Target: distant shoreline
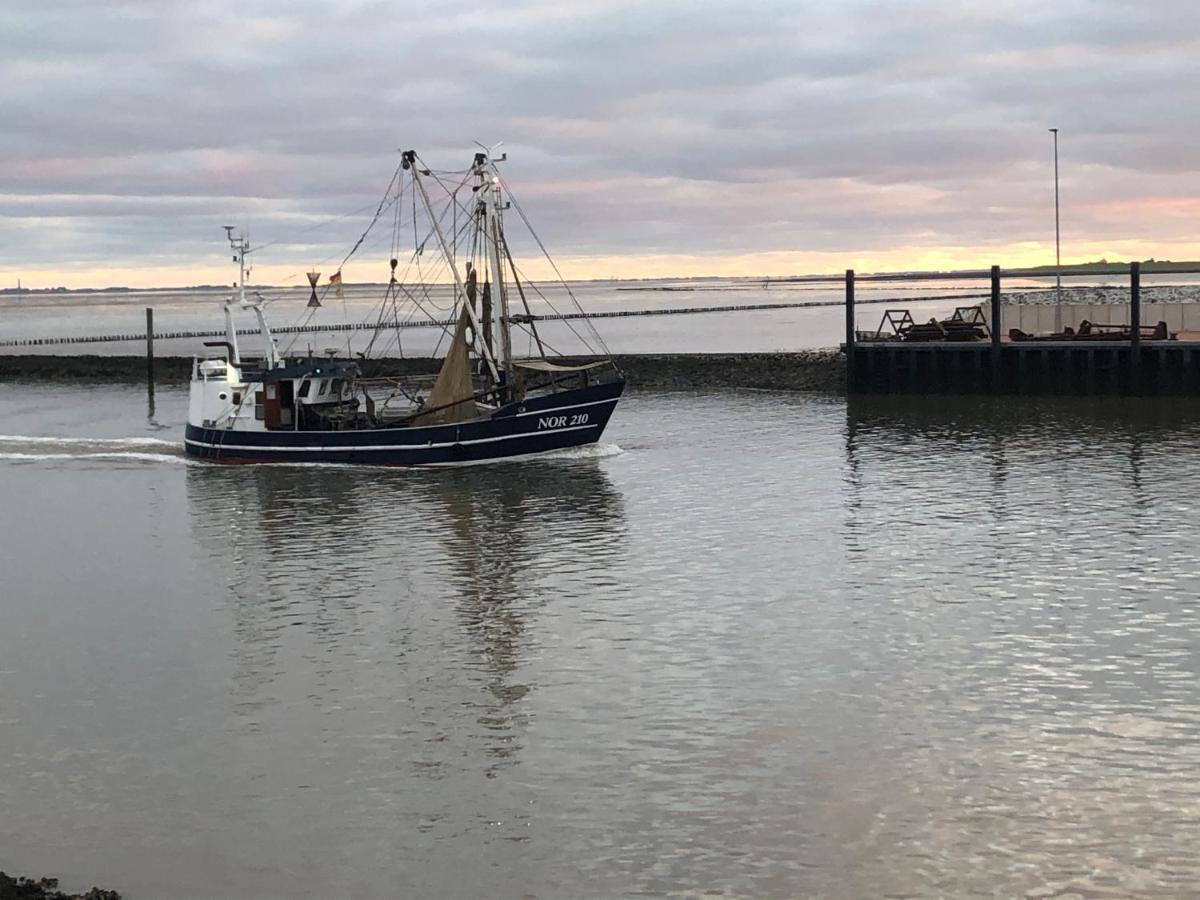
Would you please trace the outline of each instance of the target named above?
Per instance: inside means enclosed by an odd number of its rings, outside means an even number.
[[[688,286],[637,289],[636,285],[658,282],[743,282],[769,285],[838,282],[844,278],[844,273],[799,275],[671,276],[636,278],[600,278],[568,280],[567,284],[622,284],[636,287],[618,289],[690,290]],[[0,288],[0,297],[66,294],[132,294],[170,292],[226,292],[232,289],[227,285],[204,284],[187,286],[167,286],[138,288],[123,286],[68,288],[61,286],[37,288],[21,287]],[[1004,277],[1050,277],[1060,273],[1064,277],[1111,276],[1128,274],[1130,263],[1102,261],[1065,265],[1059,270],[1052,265],[1001,270]],[[943,271],[869,272],[857,273],[856,278],[863,281],[919,281],[969,279],[987,276],[987,269],[964,269]],[[1142,275],[1167,274],[1200,274],[1200,261],[1162,261],[1149,260],[1141,262]],[[386,288],[386,282],[345,282],[344,289]],[[264,285],[254,285],[257,290],[308,290],[306,285]],[[552,280],[534,280],[538,284],[553,283]]]

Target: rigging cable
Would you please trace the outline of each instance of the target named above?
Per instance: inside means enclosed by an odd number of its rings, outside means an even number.
[[[499,181],[517,212],[552,268],[560,283],[565,290],[578,311],[582,313],[582,308],[548,251],[533,227],[521,206],[503,178]],[[611,361],[612,353],[591,321],[585,318],[583,321],[606,355]],[[588,342],[584,341],[585,347]]]
[[[381,217],[383,212],[392,205],[388,201],[401,173],[401,166],[398,165],[379,201],[372,219],[351,249],[342,259],[336,271],[340,273],[345,264],[361,246]],[[296,333],[285,349],[285,353],[289,352],[300,336]],[[343,316],[348,319],[347,303],[343,291]],[[315,316],[316,306],[305,313],[310,321]],[[328,295],[329,287],[327,284],[318,299],[322,300]],[[352,353],[350,346],[350,339],[347,335],[347,344],[348,356]]]
[[[291,238],[308,233],[339,221],[359,215],[370,210],[374,203],[374,201],[356,210],[327,219],[293,232],[287,237],[279,238],[254,247],[245,251],[249,255],[270,247],[285,243],[292,243]]]

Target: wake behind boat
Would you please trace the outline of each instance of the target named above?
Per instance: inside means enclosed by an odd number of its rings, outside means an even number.
[[[545,343],[529,306],[527,289],[549,303],[539,287],[522,277],[508,245],[503,218],[513,199],[489,151],[477,154],[469,170],[434,174],[411,150],[405,152],[373,220],[346,259],[350,258],[386,212],[392,212],[394,249],[400,234],[412,229],[415,245],[404,275],[415,270],[417,281],[397,276],[398,258],[390,258],[390,279],[367,352],[358,359],[289,356],[270,332],[261,296],[246,294],[248,241],[227,229],[239,271],[238,293],[224,307],[227,341],[211,343],[208,358],[194,360],[185,448],[189,454],[221,462],[321,462],[411,466],[465,464],[531,455],[594,443],[599,440],[624,388],[624,377],[588,322],[602,359],[570,366]],[[432,243],[453,286],[452,315],[442,326],[449,342],[438,374],[432,378],[364,378],[363,365],[376,341],[415,310],[433,319],[428,266],[421,261]],[[264,345],[261,359],[242,355],[233,316],[235,306],[256,316]],[[513,354],[514,337],[525,335],[537,355],[517,359]],[[314,273],[308,319],[321,307]],[[440,209],[431,201],[431,187],[445,194],[448,202]],[[329,281],[341,297],[341,268]],[[511,313],[514,295],[524,314]],[[559,280],[573,304],[579,306],[567,285]],[[411,217],[406,219],[406,200],[411,202]],[[456,223],[448,235],[445,222]]]

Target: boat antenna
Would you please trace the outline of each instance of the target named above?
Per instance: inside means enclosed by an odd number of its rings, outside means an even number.
[[[245,261],[245,255],[249,248],[248,239],[240,235],[235,237],[233,233],[236,226],[224,226],[230,246],[234,253],[232,261],[239,265],[239,280],[237,285],[238,291],[237,298],[242,308],[247,306],[245,287],[247,272]]]
[[[240,366],[240,352],[237,340],[237,332],[233,322],[231,309],[236,297],[231,297],[223,306],[223,310],[228,341],[231,351],[230,363],[235,366]],[[237,244],[233,236],[234,226],[224,226],[230,246],[236,250]],[[238,256],[234,255],[234,261],[238,262]],[[242,273],[244,281],[244,267]]]
[[[507,160],[507,152],[497,157],[495,156],[494,151],[503,145],[504,141],[499,141],[490,146],[488,146],[478,141],[472,141],[475,145],[480,147],[484,151],[486,158],[493,162],[503,162]]]
[[[265,319],[263,308],[265,298],[255,290],[255,299],[247,299],[246,284],[248,272],[246,264],[246,255],[250,250],[248,237],[242,235],[234,236],[234,226],[222,226],[226,231],[230,246],[234,252],[233,261],[239,265],[239,281],[235,286],[238,291],[235,299],[243,310],[252,309],[257,319],[264,342],[264,366],[268,369],[275,368],[280,361],[275,339]],[[235,338],[236,333],[233,327],[228,303],[226,309],[227,328],[231,335],[231,341],[237,354]]]

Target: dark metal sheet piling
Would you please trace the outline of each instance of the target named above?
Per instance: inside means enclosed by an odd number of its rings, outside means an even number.
[[[1140,380],[1139,373],[1141,357],[1141,324],[1140,263],[1135,261],[1130,263],[1130,322],[1131,334],[1130,357],[1130,368],[1131,388],[1135,393],[1140,392]]]
[[[855,367],[855,274],[853,269],[847,269],[845,273],[845,347],[847,371],[847,388],[853,391]]]

